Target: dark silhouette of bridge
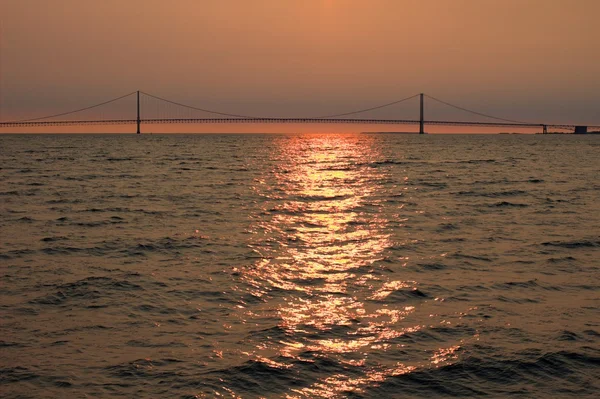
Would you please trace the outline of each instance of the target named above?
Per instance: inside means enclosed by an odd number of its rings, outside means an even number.
[[[551,131],[569,131],[577,133],[586,133],[588,128],[600,129],[600,126],[584,126],[572,124],[560,124],[530,123],[502,118],[467,109],[422,93],[381,105],[339,114],[308,117],[282,118],[241,115],[200,108],[173,101],[140,91],[136,91],[101,103],[67,112],[30,119],[0,122],[0,129],[13,127],[17,128],[30,127],[60,126],[111,125],[136,125],[138,134],[140,134],[142,124],[229,124],[233,123],[244,124],[257,123],[280,124],[355,124],[378,125],[419,125],[419,134],[425,134],[425,125],[440,126],[491,127],[540,130],[544,133]],[[357,115],[403,103],[418,98],[419,100],[419,119],[398,119],[356,118]],[[488,121],[454,121],[425,119],[425,98],[470,114],[488,119]],[[123,102],[135,100],[135,117],[112,117],[104,112],[105,108],[117,105],[121,108],[118,113],[123,113]],[[128,104],[129,109],[134,104]],[[199,118],[198,113],[204,115]]]

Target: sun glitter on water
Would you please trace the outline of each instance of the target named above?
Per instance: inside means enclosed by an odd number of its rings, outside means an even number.
[[[331,358],[348,368],[349,374],[326,378],[311,386],[297,390],[286,397],[335,397],[349,391],[360,392],[363,387],[378,383],[388,377],[413,371],[414,367],[398,362],[385,364],[374,360],[373,352],[386,353],[394,339],[423,327],[405,322],[406,317],[415,311],[415,306],[396,306],[385,299],[398,290],[416,291],[417,281],[390,280],[375,264],[385,259],[387,249],[393,245],[388,229],[389,219],[382,211],[378,194],[385,176],[378,168],[356,167],[380,156],[368,136],[349,141],[347,137],[325,136],[297,137],[281,140],[279,158],[289,161],[269,172],[270,184],[257,184],[255,188],[265,200],[261,217],[257,218],[252,230],[255,235],[253,247],[260,259],[243,273],[246,283],[254,294],[265,300],[265,313],[269,311],[286,338],[272,342],[253,351],[255,361],[272,359],[265,363],[271,367],[279,367],[273,358],[286,359],[286,367],[292,362],[313,363],[320,358]],[[440,362],[443,352],[432,361]]]

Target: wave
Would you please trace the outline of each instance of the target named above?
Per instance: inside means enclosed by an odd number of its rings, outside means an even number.
[[[600,241],[588,240],[577,240],[575,241],[561,241],[543,242],[542,245],[552,247],[559,247],[572,249],[583,248],[600,248]]]
[[[107,277],[89,277],[74,282],[50,286],[57,290],[53,293],[38,297],[29,301],[29,304],[57,306],[73,301],[72,304],[85,307],[91,304],[96,304],[96,300],[104,300],[115,292],[132,291],[139,291],[144,289],[141,286],[124,280],[118,280]]]
[[[593,397],[597,392],[598,387],[593,377],[600,369],[600,357],[586,353],[565,351],[542,353],[535,351],[529,353],[525,351],[509,357],[494,355],[483,357],[473,355],[465,356],[457,362],[439,367],[430,367],[391,377],[375,387],[366,388],[363,397],[386,397],[395,392],[401,392],[406,396],[423,398],[438,397],[469,397],[492,396],[497,397],[520,396],[529,397],[586,396]]]
[[[427,271],[436,271],[443,270],[447,269],[447,266],[441,263],[431,262],[433,263],[417,263],[416,266],[419,270],[424,272]]]
[[[505,201],[502,201],[488,206],[493,207],[505,207],[522,208],[527,207],[530,205],[518,203],[513,203]]]
[[[529,194],[527,191],[519,190],[509,190],[505,191],[486,192],[474,191],[460,191],[451,194],[462,196],[473,196],[480,197],[495,198],[506,197],[526,195]]]

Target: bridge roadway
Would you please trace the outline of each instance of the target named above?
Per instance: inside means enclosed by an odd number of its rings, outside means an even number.
[[[385,119],[319,118],[188,118],[172,118],[170,119],[140,119],[139,123],[148,124],[225,124],[229,123],[238,124],[258,123],[277,124],[340,124],[407,125],[419,125],[421,120]],[[17,127],[17,128],[26,127],[73,126],[98,125],[121,125],[138,124],[138,119],[113,119],[111,120],[79,120],[47,121],[0,122],[0,128]],[[568,130],[574,130],[576,125],[558,125],[526,123],[491,122],[437,121],[424,121],[424,125],[476,127],[501,127],[524,128],[538,128],[542,129],[545,125],[547,129]],[[600,126],[587,126],[593,129],[600,129]]]

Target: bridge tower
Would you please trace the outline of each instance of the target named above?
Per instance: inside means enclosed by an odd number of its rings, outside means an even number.
[[[422,93],[420,93],[420,129],[419,134],[424,134],[424,94]]]
[[[141,134],[141,127],[140,108],[140,91],[137,91],[137,130],[137,134]]]

